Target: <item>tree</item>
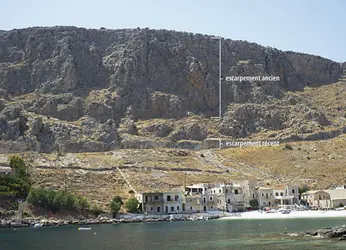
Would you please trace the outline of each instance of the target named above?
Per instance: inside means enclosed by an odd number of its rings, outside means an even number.
[[[86,210],[90,208],[90,205],[88,201],[85,196],[78,195],[75,201],[75,207],[80,210]]]
[[[129,198],[126,202],[125,207],[129,213],[134,213],[138,212],[139,204],[138,200],[135,198]]]
[[[259,204],[257,199],[253,199],[249,201],[250,205],[252,208],[253,209],[258,209]]]
[[[303,193],[307,192],[309,189],[310,188],[306,185],[302,186],[304,187],[299,187],[298,191],[300,195]]]
[[[27,177],[27,168],[25,164],[23,159],[21,157],[17,156],[12,156],[10,159],[10,161],[9,166],[13,169],[15,170],[15,174],[20,177]]]
[[[113,218],[115,218],[117,214],[120,210],[122,205],[123,205],[122,198],[119,196],[115,196],[112,200],[110,204],[111,211],[113,216]]]

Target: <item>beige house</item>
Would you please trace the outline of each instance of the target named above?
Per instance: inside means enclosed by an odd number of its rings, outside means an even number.
[[[245,209],[250,208],[251,208],[250,200],[258,200],[258,193],[256,189],[256,182],[251,180],[241,180],[243,181],[238,181],[234,182],[234,185],[237,185],[242,188],[243,192],[244,201],[244,205]]]
[[[333,207],[331,199],[331,197],[328,192],[321,190],[311,190],[301,194],[301,199],[307,206],[314,207],[321,209],[328,209],[332,207]]]
[[[343,206],[346,206],[346,189],[336,189],[332,190],[324,190],[324,192],[326,192],[330,195],[330,199],[332,203],[332,207],[335,208]]]
[[[264,209],[262,208],[269,207],[270,207],[274,205],[275,203],[274,191],[273,188],[259,187],[257,190],[258,194],[258,198],[259,208]]]
[[[200,213],[201,209],[201,201],[202,195],[200,194],[196,194],[192,195],[186,196],[185,195],[184,200],[183,206],[185,214],[186,213]]]
[[[244,202],[244,195],[242,187],[239,185],[231,183],[227,184],[220,184],[216,185],[213,189],[211,189],[212,192],[217,195],[217,206],[219,210],[229,211],[244,211],[245,207]]]
[[[164,192],[163,195],[163,203],[164,213],[167,214],[178,213],[182,213],[183,211],[183,196],[184,198],[183,192],[177,192],[171,191],[173,192]]]
[[[216,184],[201,183],[199,184],[195,184],[190,186],[186,186],[185,191],[186,189],[185,196],[185,200],[190,196],[199,195],[200,197],[200,206],[199,211],[201,212],[216,211],[218,210],[217,197],[217,190],[214,188],[218,185]],[[185,210],[187,210],[188,206],[188,205],[185,204]]]
[[[164,204],[163,199],[163,193],[159,192],[144,192],[146,193],[141,193],[137,194],[137,199],[142,206],[142,212],[145,214],[160,214],[164,213],[163,204]]]

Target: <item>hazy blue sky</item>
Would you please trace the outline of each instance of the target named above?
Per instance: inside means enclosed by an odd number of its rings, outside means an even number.
[[[112,29],[144,27],[184,31],[222,36],[227,38],[250,41],[284,50],[290,50],[318,55],[338,61],[346,61],[346,0],[260,0],[176,0],[172,1],[158,0],[139,0],[135,1],[129,0],[122,1],[110,0],[61,0],[57,1],[41,0],[0,0],[1,11],[0,20],[0,29],[6,30],[34,26],[42,26],[69,25],[81,27],[96,28],[104,27]]]

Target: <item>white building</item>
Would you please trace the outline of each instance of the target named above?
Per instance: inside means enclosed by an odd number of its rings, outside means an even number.
[[[291,205],[298,204],[299,202],[299,193],[298,186],[276,186],[278,187],[273,187],[273,189],[275,200],[275,205],[282,206],[287,205]]]
[[[0,166],[0,175],[5,175],[12,174],[13,172],[11,167],[4,166]]]

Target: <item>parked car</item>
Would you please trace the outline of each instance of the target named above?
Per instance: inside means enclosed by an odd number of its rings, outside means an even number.
[[[288,209],[284,209],[280,211],[282,212],[280,213],[284,214],[288,214],[292,211]]]

